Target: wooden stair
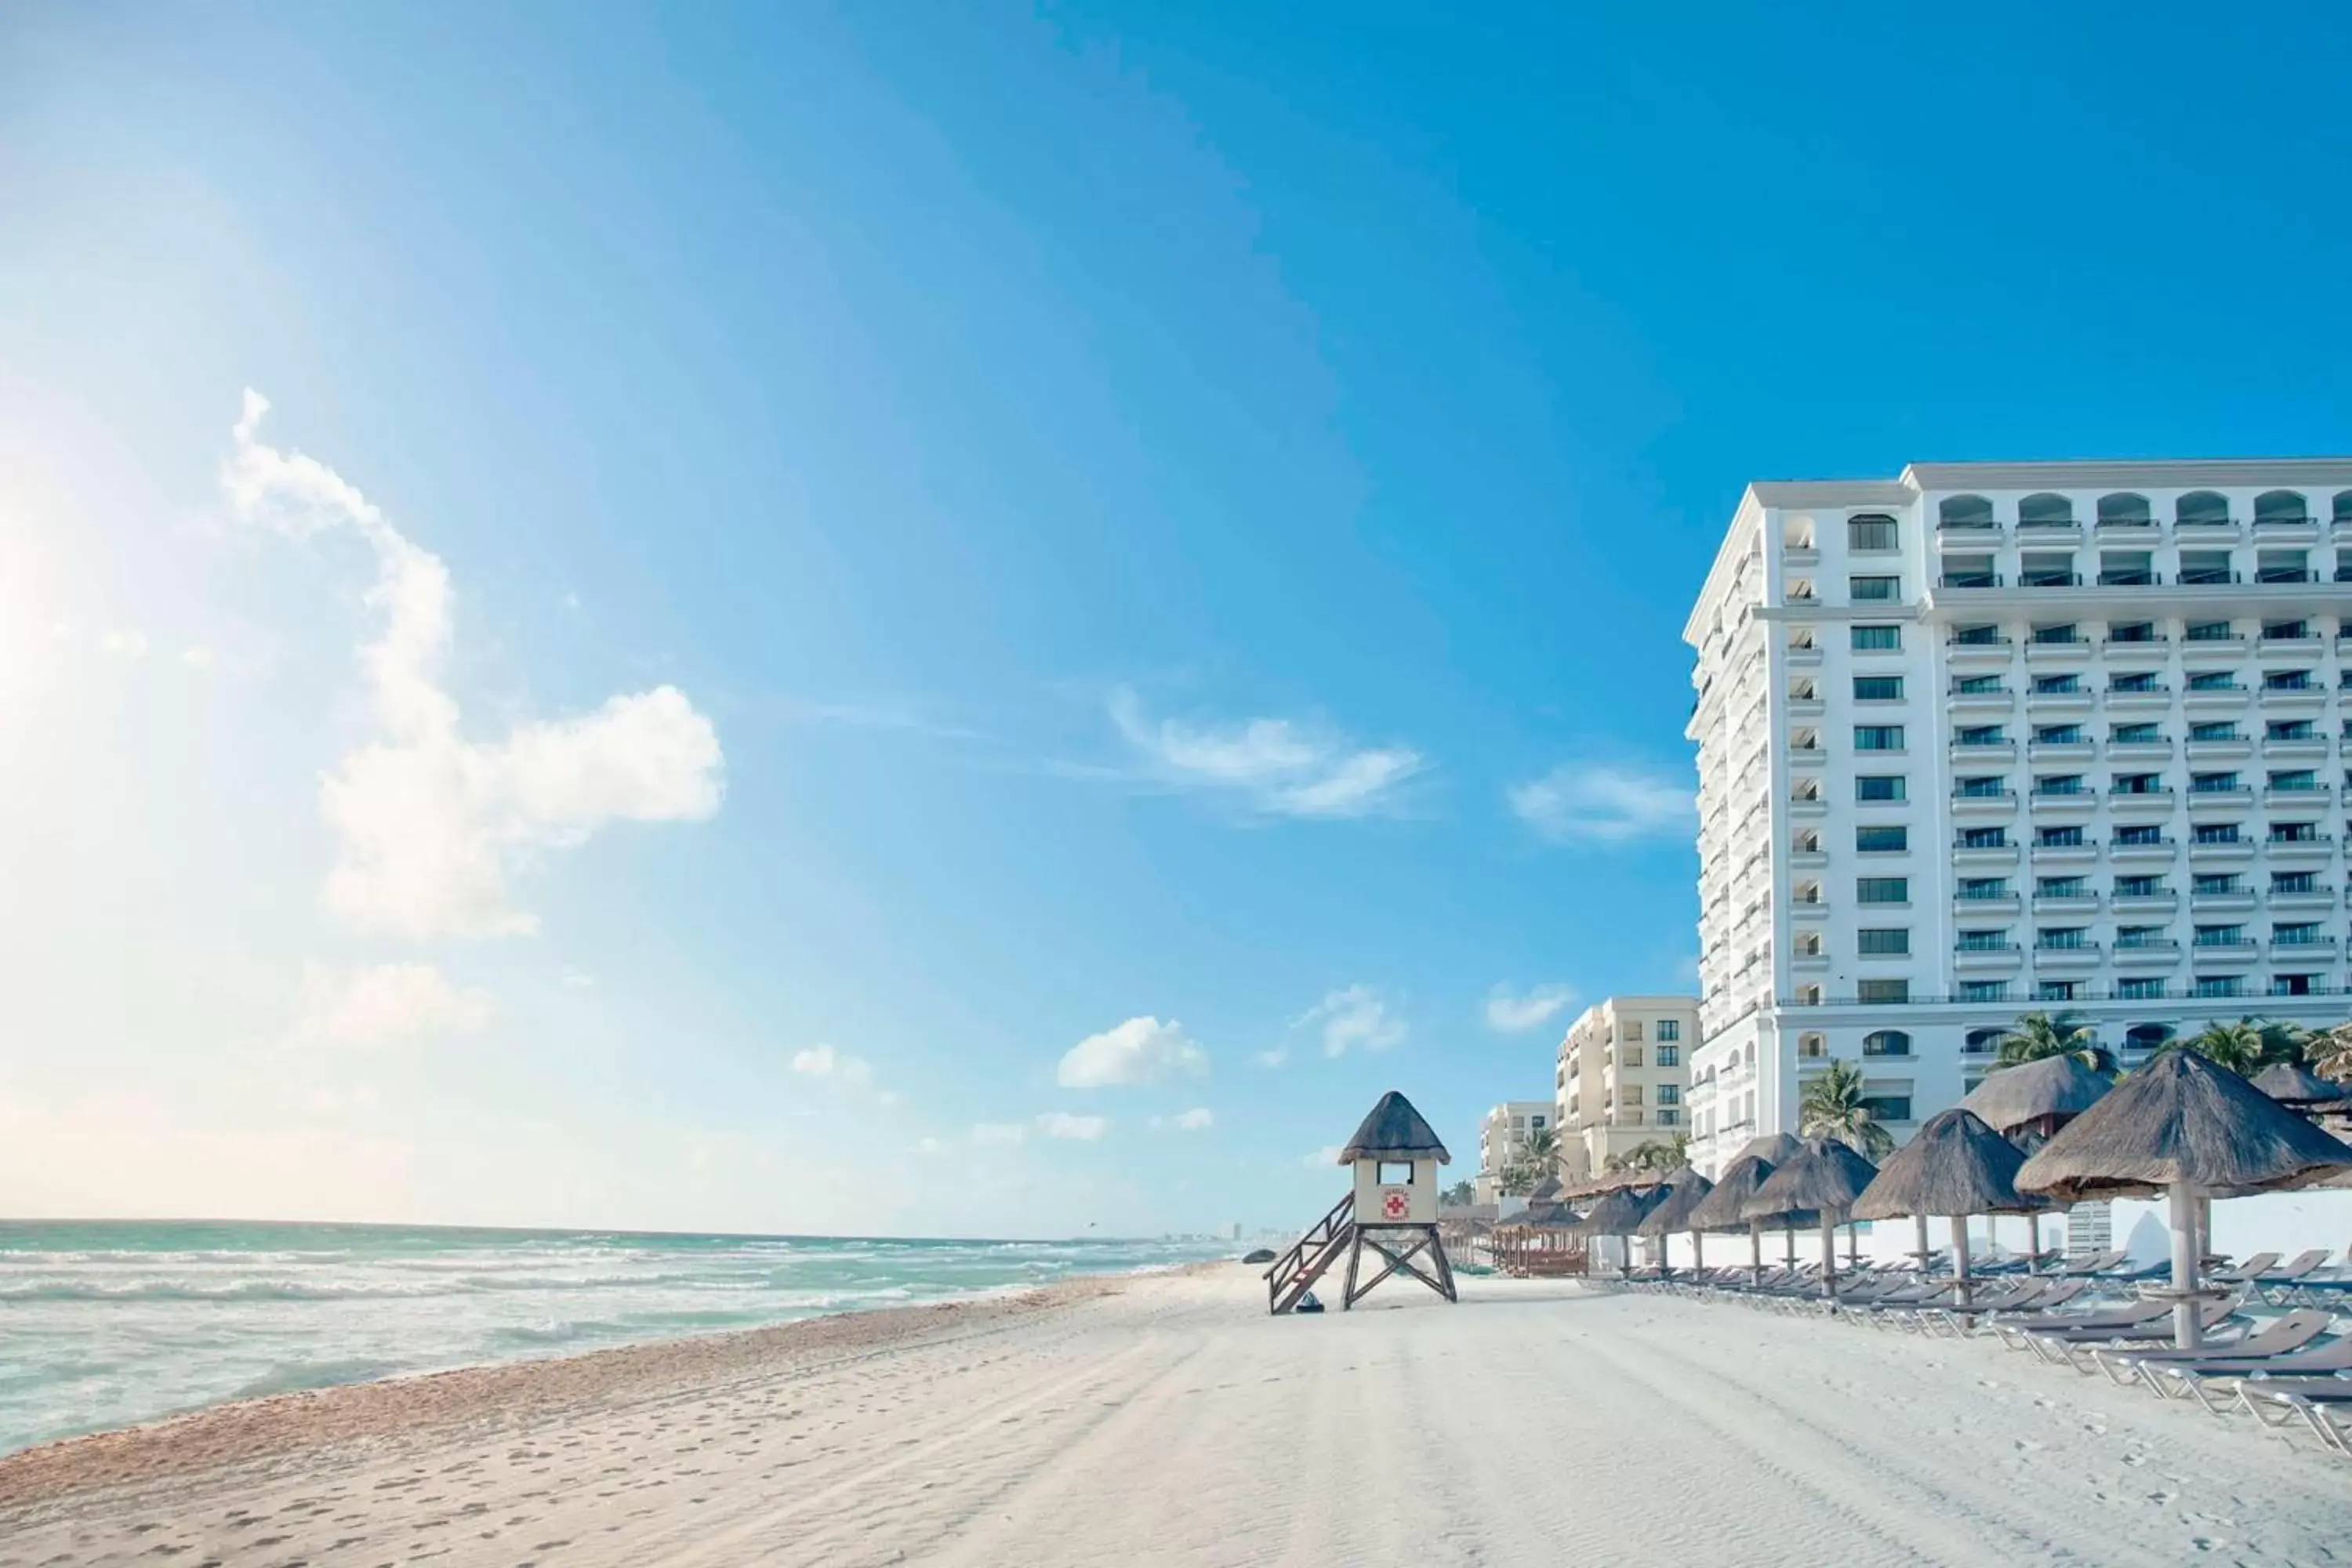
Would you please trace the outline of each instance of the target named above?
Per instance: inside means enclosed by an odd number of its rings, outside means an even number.
[[[1349,1246],[1354,1231],[1352,1190],[1285,1252],[1265,1273],[1269,1288],[1269,1311],[1276,1316],[1287,1313]]]

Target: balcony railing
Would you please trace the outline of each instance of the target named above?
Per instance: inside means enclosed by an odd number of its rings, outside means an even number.
[[[1947,589],[1982,589],[1998,588],[2003,585],[2001,575],[1997,573],[1959,573],[1943,574],[1938,580],[1938,586]]]

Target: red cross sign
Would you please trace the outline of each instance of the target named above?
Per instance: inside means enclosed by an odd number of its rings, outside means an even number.
[[[1404,1191],[1392,1189],[1383,1194],[1381,1206],[1383,1216],[1389,1221],[1402,1221],[1407,1217],[1410,1208],[1410,1198]]]

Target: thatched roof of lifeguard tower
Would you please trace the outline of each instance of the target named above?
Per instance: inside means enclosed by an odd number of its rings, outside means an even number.
[[[2063,1203],[2109,1197],[2150,1195],[2174,1182],[2187,1182],[2216,1197],[2308,1184],[2352,1167],[2352,1148],[2267,1097],[2240,1075],[2182,1048],[2164,1051],[2130,1075],[2027,1161],[2015,1184],[2021,1192],[2044,1194]]]
[[[1433,1157],[1441,1164],[1450,1163],[1450,1155],[1428,1122],[1402,1093],[1391,1089],[1382,1096],[1339,1153],[1337,1163],[1349,1164],[1361,1158],[1399,1157],[1404,1158]]]

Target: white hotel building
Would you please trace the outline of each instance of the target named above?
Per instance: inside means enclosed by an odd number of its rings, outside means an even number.
[[[1684,635],[1696,651],[1696,703],[1685,732],[1699,747],[1701,1009],[1690,1094],[1694,1162],[1714,1173],[1758,1132],[1793,1131],[1801,1080],[1836,1058],[1861,1063],[1881,1113],[1900,1138],[1979,1080],[2003,1029],[2026,1009],[2080,1012],[2119,1057],[2244,1014],[2325,1024],[2347,1018],[2345,796],[2351,781],[2352,459],[2267,461],[1916,465],[1891,481],[1754,484],[1744,496]]]

